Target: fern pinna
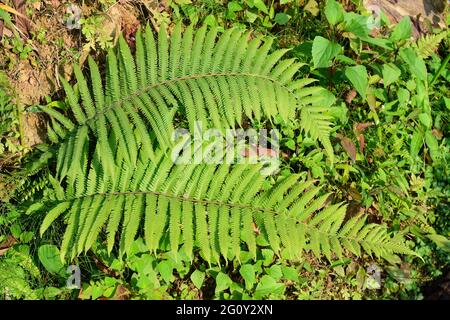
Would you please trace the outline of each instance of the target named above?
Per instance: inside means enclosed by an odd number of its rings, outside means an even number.
[[[120,229],[119,251],[126,254],[137,234],[142,233],[150,250],[155,252],[163,241],[168,241],[172,250],[177,252],[181,243],[190,257],[196,248],[207,261],[218,262],[223,257],[227,259],[238,258],[243,245],[256,256],[257,240],[255,225],[260,233],[258,241],[291,258],[297,258],[305,251],[331,259],[341,256],[347,251],[360,256],[362,250],[379,257],[387,257],[393,253],[413,253],[404,245],[400,234],[391,237],[384,225],[366,224],[363,217],[354,217],[344,223],[346,208],[343,204],[327,204],[328,195],[320,195],[320,188],[309,182],[300,182],[297,175],[281,179],[269,190],[262,190],[263,177],[257,164],[216,165],[200,164],[179,165],[169,155],[173,145],[171,138],[177,123],[186,123],[191,131],[197,121],[221,130],[242,125],[245,119],[251,122],[280,116],[288,122],[300,113],[302,128],[313,137],[321,141],[331,158],[333,153],[329,139],[331,124],[327,109],[332,100],[326,89],[309,85],[315,81],[311,79],[292,80],[302,65],[293,59],[281,59],[286,50],[271,51],[272,40],[257,37],[249,41],[251,35],[236,29],[225,30],[220,36],[216,29],[204,26],[195,32],[191,25],[182,32],[182,25],[177,25],[169,38],[163,27],[155,39],[149,27],[136,33],[136,53],[134,57],[124,39],[120,37],[118,48],[108,53],[104,85],[97,64],[89,58],[90,80],[86,78],[78,66],[73,69],[77,82],[73,88],[67,81],[62,80],[72,112],[72,118],[47,107],[42,108],[53,118],[48,137],[57,147],[56,172],[50,179],[54,190],[53,199],[31,206],[30,211],[51,207],[42,224],[41,234],[60,216],[68,224],[61,245],[61,258],[73,258],[90,248],[105,228],[108,250],[112,250]]]

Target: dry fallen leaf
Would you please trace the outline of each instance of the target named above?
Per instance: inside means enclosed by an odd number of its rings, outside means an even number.
[[[20,15],[15,14],[15,22],[16,26],[24,35],[28,37],[30,32],[31,28],[30,20],[26,17],[26,1],[24,0],[12,0],[13,4],[15,8],[20,14]]]
[[[0,244],[0,256],[4,255],[16,242],[16,240],[13,236],[9,235],[8,235],[7,239],[1,243]]]
[[[130,296],[130,291],[124,286],[120,284],[119,284],[116,289],[116,292],[113,299],[116,300],[128,300]]]
[[[305,5],[304,10],[310,12],[313,16],[317,16],[320,10],[319,11],[319,7],[317,1],[313,0],[309,0],[307,4]]]
[[[359,133],[365,131],[365,129],[373,125],[373,122],[367,122],[365,123],[358,123],[356,124],[354,129]]]
[[[94,262],[99,270],[108,275],[112,277],[117,278],[119,275],[119,273],[111,269],[95,256],[93,256],[93,258]]]
[[[352,161],[356,161],[356,147],[354,143],[347,137],[346,137],[341,134],[337,134],[336,137],[341,140],[341,144],[346,152],[347,152],[352,160]]]
[[[351,104],[351,103],[356,96],[357,94],[358,93],[354,90],[349,91],[346,95],[345,100],[347,104]]]
[[[276,151],[268,148],[260,147],[256,147],[255,145],[251,145],[249,148],[245,148],[243,151],[243,156],[246,157],[251,157],[258,156],[260,157],[265,156],[272,157],[276,157],[277,155]]]
[[[357,139],[359,143],[359,149],[361,154],[363,154],[365,146],[365,138],[363,134],[359,134],[361,135],[358,135]]]

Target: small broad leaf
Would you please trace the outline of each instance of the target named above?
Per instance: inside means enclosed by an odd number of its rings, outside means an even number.
[[[422,113],[418,115],[418,117],[421,123],[428,129],[430,129],[432,125],[432,120],[430,116],[426,113]]]
[[[253,0],[253,3],[255,7],[266,14],[268,14],[269,13],[267,7],[263,1],[264,0]]]
[[[253,23],[258,17],[258,15],[250,11],[246,10],[245,13],[246,21],[250,23]]]
[[[292,139],[290,139],[286,141],[285,145],[291,150],[295,151],[296,147],[295,141]]]
[[[281,266],[282,272],[285,279],[297,282],[299,281],[299,272],[295,269],[293,267]]]
[[[282,276],[282,270],[280,265],[273,265],[267,270],[267,274],[274,278],[274,279],[279,280]]]
[[[366,97],[366,92],[368,85],[368,75],[365,66],[353,66],[351,67],[347,67],[345,71],[345,74],[359,94],[365,99]]]
[[[261,279],[256,288],[255,293],[255,297],[256,299],[260,299],[270,294],[282,294],[284,290],[285,287],[283,283],[277,283],[275,279],[268,275],[264,275]]]
[[[214,15],[210,14],[211,15],[206,16],[204,20],[204,24],[205,24],[212,27],[216,27],[217,25],[217,21]]]
[[[422,58],[419,57],[415,51],[411,48],[402,48],[400,51],[400,56],[408,65],[411,73],[416,76],[419,80],[426,81],[427,79],[427,71],[425,63]]]
[[[316,36],[314,40],[312,48],[312,53],[314,68],[325,68],[331,66],[332,61],[341,51],[342,47],[338,44],[330,41],[320,36]]]
[[[173,269],[174,267],[172,263],[167,260],[164,260],[159,263],[156,268],[159,272],[163,280],[167,283],[169,283],[173,281],[174,279],[173,273]]]
[[[344,18],[345,22],[344,29],[346,32],[350,32],[357,36],[358,37],[364,39],[366,42],[369,38],[369,34],[371,30],[370,27],[369,29],[370,24],[367,17],[357,14],[353,12],[347,12],[349,13],[345,13]]]
[[[427,131],[425,134],[425,140],[428,147],[431,158],[435,161],[439,158],[440,154],[439,150],[439,146],[438,142],[436,138],[432,133],[431,131]]]
[[[415,158],[418,155],[421,148],[423,144],[423,135],[420,130],[415,130],[412,136],[410,147],[410,153],[411,157]]]
[[[228,4],[228,10],[232,12],[234,12],[242,10],[243,8],[238,2],[234,1],[233,1],[229,3]]]
[[[344,12],[345,12],[341,4],[334,0],[328,0],[326,3],[325,10],[325,14],[328,21],[331,25],[335,25],[343,21],[344,19]]]
[[[409,39],[411,37],[412,33],[412,27],[410,19],[408,16],[405,16],[396,26],[391,34],[390,39],[393,42],[397,42],[403,40]]]
[[[247,264],[246,264],[242,266],[239,271],[245,282],[245,285],[247,289],[248,289],[252,288],[254,284],[256,279],[255,276],[255,271],[253,265]]]
[[[100,286],[93,286],[92,291],[92,299],[95,300],[99,298],[103,295],[104,291],[104,288]]]
[[[62,290],[58,288],[54,287],[46,287],[43,293],[45,298],[48,299],[54,298],[62,292]]]
[[[58,248],[54,245],[41,245],[38,250],[38,256],[40,261],[47,271],[52,274],[58,274],[61,276],[65,276],[65,268],[63,264],[60,259],[60,252]]]
[[[218,292],[224,291],[225,290],[229,288],[232,283],[232,281],[226,273],[220,272],[216,277],[216,287],[215,291]]]
[[[190,278],[194,285],[199,289],[202,287],[204,281],[205,275],[205,273],[198,270],[195,270],[191,275],[191,277]]]
[[[399,78],[401,74],[401,72],[399,68],[393,64],[392,63],[388,63],[383,65],[383,70],[382,70],[384,86],[387,87],[391,84],[396,82]]]
[[[282,25],[284,25],[290,20],[291,16],[284,13],[277,13],[275,16],[274,20],[277,24]]]
[[[319,12],[319,9],[317,1],[313,0],[309,0],[307,4],[305,5],[304,10],[310,12],[313,16],[317,16]]]

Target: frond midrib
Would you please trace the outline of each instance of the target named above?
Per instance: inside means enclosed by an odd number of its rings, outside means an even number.
[[[269,209],[261,207],[253,206],[249,204],[235,203],[215,200],[194,198],[182,195],[178,195],[156,191],[129,191],[125,192],[114,192],[98,193],[65,199],[59,202],[70,202],[98,196],[108,197],[109,196],[122,196],[145,195],[151,195],[160,196],[173,199],[176,199],[180,201],[194,203],[199,203],[205,205],[210,205],[225,206],[231,208],[246,209],[250,209],[254,212],[256,211],[264,213],[279,215],[288,213],[275,210]],[[345,239],[349,241],[354,241],[361,244],[363,243],[370,244],[371,246],[387,244],[391,242],[382,243],[369,241],[364,238],[363,239],[355,237],[338,235],[340,233],[330,233],[322,231],[318,227],[309,225],[307,221],[295,221],[304,225],[307,230],[314,230],[328,238],[336,237],[339,239]]]
[[[158,87],[167,85],[181,81],[186,81],[194,79],[202,79],[214,77],[246,77],[257,78],[271,81],[271,82],[280,86],[295,96],[295,92],[290,88],[284,84],[277,80],[269,76],[259,74],[238,72],[226,72],[224,73],[212,73],[198,74],[175,78],[170,79],[159,82],[153,83],[125,96],[125,97],[109,105],[104,107],[100,110],[96,111],[97,112],[90,117],[87,117],[85,121],[79,124],[79,126],[87,125],[90,122],[96,119],[99,115],[104,114],[109,111],[115,108],[120,107],[125,103],[130,101],[134,98],[146,93],[153,89]],[[85,104],[82,101],[79,102],[83,105]]]

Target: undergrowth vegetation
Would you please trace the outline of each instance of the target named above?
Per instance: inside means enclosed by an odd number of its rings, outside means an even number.
[[[83,17],[76,33],[84,38],[78,63],[71,63],[73,74],[58,77],[59,90],[39,103],[25,107],[6,77],[11,60],[2,61],[5,72],[0,74],[0,299],[423,299],[423,286],[448,272],[449,255],[450,139],[450,35],[447,28],[432,29],[414,40],[412,19],[405,17],[395,25],[383,14],[375,17],[357,1],[341,2],[239,0],[235,1],[170,1],[163,10],[150,9],[137,1],[141,26],[110,37],[101,33],[102,14]],[[221,144],[228,131],[276,130],[266,148]],[[28,114],[45,118],[45,136],[40,143],[30,146],[25,139]],[[113,1],[97,1],[94,11],[107,12],[117,4]],[[20,55],[8,41],[23,41],[14,32],[1,50]],[[0,6],[0,19],[11,25],[11,12]],[[197,138],[198,129],[214,129],[214,135]],[[44,40],[36,35],[26,44]],[[199,153],[209,161],[196,161]],[[225,156],[232,149],[232,161]]]

